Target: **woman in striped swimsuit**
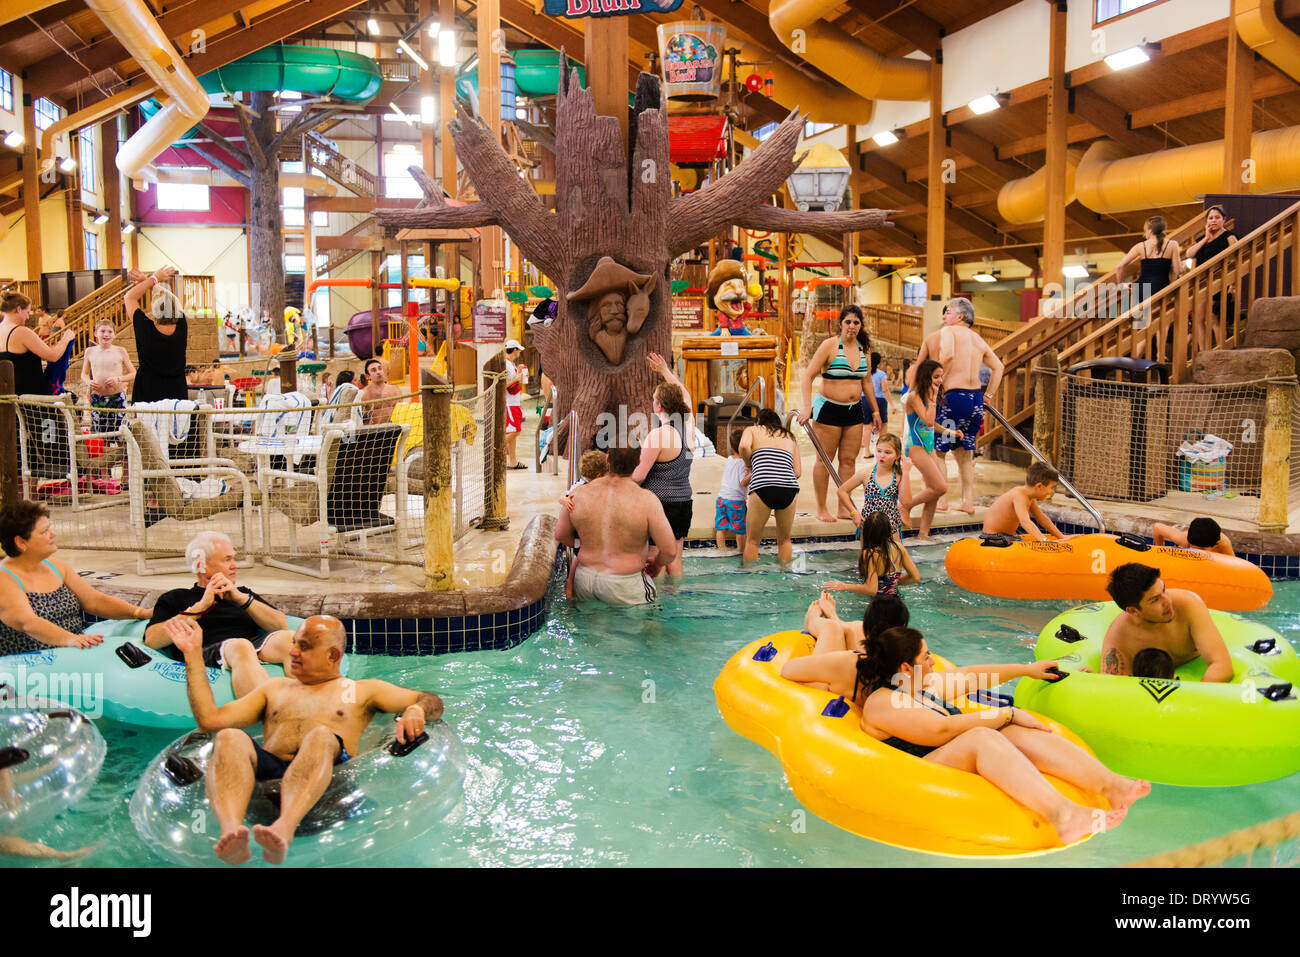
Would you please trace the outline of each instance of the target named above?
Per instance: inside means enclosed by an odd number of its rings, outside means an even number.
[[[870,345],[862,310],[851,304],[841,311],[837,334],[821,343],[806,367],[802,379],[803,407],[797,412],[800,426],[812,419],[811,428],[830,457],[835,458],[838,449],[838,470],[841,478],[851,474],[862,442],[864,403],[871,412],[873,425],[880,428],[881,421],[871,380]],[[829,474],[818,458],[814,463],[813,478],[819,520],[826,522],[837,521],[827,507],[827,486]],[[813,399],[812,381],[819,374],[821,378],[820,393]],[[851,519],[854,515],[841,507],[838,518]]]
[[[640,462],[631,477],[660,499],[677,543],[677,555],[666,569],[669,578],[683,575],[682,557],[684,540],[690,529],[693,509],[693,491],[689,480],[695,440],[695,430],[690,397],[680,380],[661,356],[652,353],[647,356],[649,365],[665,379],[653,393],[652,409],[660,424],[651,431],[642,445]]]
[[[791,534],[801,473],[801,461],[797,443],[792,433],[783,426],[780,417],[771,409],[762,409],[757,418],[757,424],[746,429],[741,439],[740,453],[747,461],[751,471],[746,515],[747,537],[742,563],[756,561],[763,530],[771,514],[775,513],[777,529],[779,561],[787,564],[793,557]]]

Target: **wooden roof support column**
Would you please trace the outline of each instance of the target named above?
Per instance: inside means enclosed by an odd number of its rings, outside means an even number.
[[[480,115],[490,131],[495,142],[500,144],[502,131],[500,85],[501,55],[504,50],[504,34],[501,29],[500,0],[480,0],[477,9],[478,69],[478,102]],[[491,296],[505,285],[504,278],[505,261],[504,232],[497,225],[482,229],[483,252],[480,275],[484,296]]]
[[[116,155],[119,147],[118,134],[118,117],[114,115],[100,124],[100,168],[102,172],[104,204],[109,217],[105,232],[105,249],[100,266],[110,269],[122,268],[122,228],[120,187],[121,176],[116,164]]]
[[[40,204],[40,188],[37,153],[38,138],[34,120],[34,110],[31,95],[23,93],[22,116],[24,141],[23,148],[23,182],[24,226],[26,241],[26,267],[28,280],[40,281],[42,272],[42,254]]]
[[[1044,286],[1063,283],[1066,222],[1066,174],[1067,130],[1070,119],[1065,67],[1067,10],[1065,0],[1052,0],[1049,39],[1049,86],[1047,95],[1046,144],[1046,201],[1043,240],[1043,260],[1042,281]]]
[[[944,253],[946,214],[944,171],[943,166],[946,149],[946,134],[942,104],[942,50],[937,50],[932,60],[930,90],[926,264],[927,296],[930,301],[942,301],[944,293]]]
[[[1225,84],[1226,96],[1224,118],[1225,142],[1222,192],[1227,193],[1245,193],[1248,189],[1247,162],[1250,158],[1253,114],[1254,55],[1234,29],[1228,36],[1227,74]]]
[[[436,143],[438,126],[434,123],[424,122],[424,98],[436,98],[438,94],[436,76],[443,71],[437,66],[438,60],[437,41],[429,36],[427,29],[420,29],[419,34],[419,47],[422,58],[430,65],[430,69],[421,71],[419,88],[421,99],[420,103],[421,125],[421,165],[430,175],[436,177]],[[419,16],[422,22],[426,20],[433,14],[434,0],[419,0]],[[441,113],[435,114],[439,121],[443,118]]]
[[[596,114],[615,117],[618,121],[625,150],[628,142],[628,92],[625,82],[629,43],[628,16],[606,16],[585,18],[585,61],[587,80],[593,94]]]
[[[440,172],[444,190],[451,198],[458,198],[458,181],[457,160],[453,141],[447,127],[448,122],[455,116],[454,103],[455,69],[439,67],[439,93],[438,134],[441,146],[441,163]],[[456,0],[439,0],[440,31],[451,31],[455,29]],[[447,275],[455,279],[455,274],[449,270]]]

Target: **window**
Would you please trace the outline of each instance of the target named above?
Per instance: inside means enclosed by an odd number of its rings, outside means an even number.
[[[389,255],[385,261],[386,283],[401,283],[400,255]],[[408,256],[408,277],[412,276],[423,275],[424,263],[423,254]],[[392,307],[399,306],[401,302],[401,289],[388,289],[386,307]],[[412,296],[418,290],[408,290],[408,301]]]
[[[56,104],[46,98],[42,97],[36,100],[34,106],[34,122],[37,129],[44,130],[62,118],[63,112]]]
[[[208,185],[192,184],[155,183],[158,210],[181,211],[209,211],[210,207],[209,189]],[[182,169],[201,169],[206,171],[208,167],[178,167]],[[169,167],[158,167],[163,170]]]
[[[388,152],[384,157],[383,170],[385,179],[384,196],[390,198],[423,198],[423,192],[407,171],[407,166],[419,163],[419,155],[413,150]]]
[[[758,141],[763,141],[776,131],[779,125],[778,123],[772,122],[758,128],[753,134]]]
[[[90,126],[83,129],[78,133],[81,177],[80,175],[82,198],[85,202],[94,202],[96,194],[97,158],[95,143],[95,126]]]
[[[302,227],[304,224],[304,209],[287,207],[282,210],[282,224],[286,227]]]
[[[827,131],[833,128],[839,124],[827,123],[817,123],[810,121],[805,122],[804,137],[811,137]]]
[[[13,93],[13,79],[11,74],[4,70],[0,69],[0,108],[12,113],[14,112]]]
[[[927,286],[925,282],[914,283],[903,282],[903,299],[905,305],[922,306],[926,302]]]
[[[305,273],[305,255],[299,254],[285,254],[284,259],[284,269],[286,273],[301,274]]]
[[[1096,24],[1115,18],[1161,1],[1162,0],[1097,0],[1096,11]]]
[[[313,227],[327,227],[329,224],[327,211],[319,210],[312,213],[312,223]]]
[[[85,254],[85,269],[99,269],[98,241],[98,234],[89,230],[84,230]]]

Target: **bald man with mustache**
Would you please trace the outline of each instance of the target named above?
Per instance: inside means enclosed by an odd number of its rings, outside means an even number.
[[[374,678],[356,681],[343,677],[339,669],[347,643],[343,623],[331,616],[312,616],[294,632],[284,677],[267,679],[245,695],[219,708],[215,703],[202,658],[202,632],[191,618],[172,618],[164,624],[169,638],[184,655],[189,701],[199,730],[217,733],[205,781],[208,799],[221,831],[214,852],[229,865],[243,864],[250,858],[250,830],[242,824],[256,781],[283,779],[279,818],[268,826],[254,826],[251,837],[262,846],[264,859],[270,864],[283,864],[298,825],[328,787],[334,767],[359,752],[361,735],[379,712],[397,714],[396,740],[403,743],[422,735],[426,721],[436,721],[444,711],[441,699],[432,693],[410,690]],[[260,746],[242,729],[262,722],[264,739]]]

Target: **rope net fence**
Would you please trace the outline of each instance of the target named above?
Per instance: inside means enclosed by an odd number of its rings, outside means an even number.
[[[1262,481],[1265,471],[1285,466],[1263,460],[1268,381],[1227,384],[1141,384],[1061,374],[1058,471],[1086,497],[1118,502],[1151,503],[1232,519],[1257,522]],[[1300,491],[1300,403],[1293,381],[1281,383],[1290,388],[1290,442],[1289,487]]]
[[[218,409],[189,400],[169,400],[116,409],[93,408],[72,396],[3,398],[17,405],[20,495],[49,507],[60,547],[121,552],[135,556],[139,570],[170,571],[145,560],[183,555],[186,543],[203,530],[228,534],[240,556],[316,576],[328,575],[330,559],[421,565],[424,560],[424,427],[419,394],[405,393],[378,400],[356,401],[355,390],[334,402],[316,402],[299,392],[264,397],[257,406]],[[452,444],[457,536],[482,518],[494,464],[493,431],[495,383],[484,394],[452,403],[450,435],[437,438]]]

